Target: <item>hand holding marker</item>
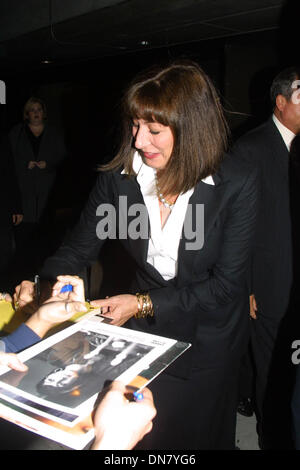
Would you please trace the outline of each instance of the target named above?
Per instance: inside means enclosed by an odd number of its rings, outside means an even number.
[[[61,288],[60,293],[64,293],[73,291],[73,286],[71,284],[67,284],[65,285]]]
[[[90,300],[84,298],[84,289],[83,284],[81,278],[80,281],[82,283],[77,286],[78,279],[75,284],[71,284],[70,281],[73,282],[75,277],[71,276],[58,276],[57,280],[58,280],[54,287],[54,295],[61,294],[67,294],[68,298],[73,300],[73,298],[85,302],[86,306],[89,311],[95,311],[95,315],[100,316],[105,323],[111,323],[112,319],[106,316],[102,315],[102,309],[97,306],[90,305]],[[81,288],[78,290],[78,286]],[[81,298],[82,295],[83,301]],[[80,299],[78,297],[79,295]]]

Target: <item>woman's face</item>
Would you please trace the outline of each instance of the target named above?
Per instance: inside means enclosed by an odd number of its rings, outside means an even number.
[[[27,114],[29,123],[32,124],[37,125],[42,123],[44,115],[42,107],[39,103],[33,103],[30,107]]]
[[[75,365],[69,365],[71,366],[67,366],[64,368],[58,369],[48,375],[44,380],[43,385],[50,387],[50,386],[54,388],[63,388],[63,387],[68,385],[77,379],[79,374],[78,373],[79,366]]]
[[[163,170],[170,159],[173,148],[174,140],[170,126],[165,126],[157,122],[148,122],[142,119],[134,119],[132,127],[132,132],[134,139],[135,148],[140,152],[145,164],[157,170]]]

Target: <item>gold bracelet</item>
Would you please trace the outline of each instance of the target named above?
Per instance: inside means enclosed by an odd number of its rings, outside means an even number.
[[[142,306],[140,302],[140,294],[137,293],[136,295],[138,304],[138,311],[136,315],[135,313],[135,317],[137,315],[141,315],[140,314],[142,311]]]
[[[137,300],[138,304],[138,311],[134,316],[139,319],[140,318],[145,318],[148,316],[154,316],[153,304],[152,303],[149,293],[136,293]]]

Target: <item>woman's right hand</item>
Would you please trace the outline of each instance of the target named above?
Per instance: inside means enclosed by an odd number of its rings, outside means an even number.
[[[94,300],[91,302],[91,306],[96,307],[100,307],[102,310],[102,315],[112,319],[111,323],[112,325],[121,326],[126,322],[133,316],[138,312],[138,305],[137,296],[130,294],[121,294],[110,297],[106,297],[105,299]]]

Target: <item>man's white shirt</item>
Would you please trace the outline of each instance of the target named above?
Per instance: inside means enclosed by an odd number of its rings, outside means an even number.
[[[292,131],[282,124],[274,114],[273,113],[272,119],[281,135],[283,139],[288,150],[289,152],[290,150],[291,144],[295,136],[295,135]]]

